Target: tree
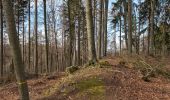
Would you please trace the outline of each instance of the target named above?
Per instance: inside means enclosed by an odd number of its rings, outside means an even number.
[[[2,0],[3,7],[4,11],[4,16],[5,14],[7,28],[9,39],[11,50],[13,57],[15,68],[15,72],[18,85],[20,95],[20,99],[23,100],[29,100],[29,96],[27,83],[25,79],[24,67],[22,59],[21,52],[19,45],[19,41],[17,35],[16,27],[15,22],[13,11],[12,4],[10,0]]]
[[[30,23],[31,19],[31,8],[30,10],[31,6],[31,0],[29,0],[28,3],[28,43],[29,41],[28,46],[28,66],[30,71],[30,65],[31,67],[30,63],[31,65],[31,55],[30,57],[31,53],[31,31],[30,33],[31,21]]]
[[[0,74],[2,78],[3,74],[3,13],[2,0],[0,0],[0,26],[1,32],[0,30],[1,34],[0,32],[1,36],[1,65],[0,63],[1,67],[1,69],[0,67],[1,71],[1,74]]]
[[[46,47],[45,45],[46,55],[45,59],[46,63],[46,71],[47,73],[49,69],[48,66],[48,53],[49,49],[48,51],[49,46],[48,37],[47,31],[47,27],[46,14],[46,0],[43,0],[44,8],[44,25],[45,35],[45,39]]]
[[[128,50],[129,54],[132,54],[132,0],[128,0]]]
[[[93,22],[92,11],[92,4],[91,0],[87,0],[86,3],[86,18],[87,30],[88,44],[88,59],[90,63],[96,63],[97,59],[96,58],[96,51],[95,47],[94,34]]]
[[[35,73],[37,77],[38,75],[38,34],[37,27],[38,23],[37,16],[38,12],[37,11],[37,0],[34,1],[35,5],[35,24],[34,29],[35,27],[34,31],[35,29],[35,63],[34,68],[35,66]]]
[[[102,10],[103,6],[103,2],[104,4],[103,0],[100,0],[100,4],[99,11],[100,11],[99,15],[100,13],[99,18],[99,26],[98,39],[98,59],[101,59],[101,52],[102,46],[101,48],[102,43],[102,39],[101,41],[102,37],[102,27],[103,23],[102,22],[103,14]]]
[[[123,1],[124,15],[123,14],[124,22],[124,27],[125,39],[126,47],[128,50],[128,41],[127,36],[128,38],[127,33],[127,4],[126,0]]]
[[[78,9],[79,7],[78,14],[78,29],[77,38],[78,36],[77,45],[78,45],[77,50],[77,61],[79,66],[81,63],[80,58],[81,60],[81,57],[80,52],[81,54],[80,50],[81,46],[80,48],[80,38],[81,32],[80,34],[81,30],[81,0],[79,0]]]
[[[70,67],[73,63],[73,59],[74,47],[74,41],[75,39],[74,40],[75,36],[75,25],[74,16],[75,18],[74,9],[75,5],[73,4],[75,4],[75,0],[68,0],[68,10],[69,24],[69,65]]]
[[[105,19],[104,23],[105,21],[104,26],[105,26],[104,31],[104,56],[108,55],[107,54],[107,27],[108,13],[108,6],[109,0],[105,0],[105,12],[104,16],[105,14],[104,21]]]
[[[150,19],[151,23],[150,31],[151,35],[151,42],[150,40],[151,44],[150,42],[151,48],[151,50],[150,51],[152,55],[154,52],[154,12],[155,4],[155,0],[151,0],[151,15]]]

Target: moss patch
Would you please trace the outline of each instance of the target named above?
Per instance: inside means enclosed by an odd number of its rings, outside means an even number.
[[[68,86],[63,89],[62,94],[64,96],[70,95],[71,93],[71,96],[73,92],[77,94],[73,95],[74,96],[76,97],[74,98],[79,98],[88,96],[88,98],[91,98],[93,100],[95,98],[99,98],[97,97],[103,98],[104,96],[105,90],[104,86],[104,82],[100,79],[96,77],[91,77],[93,78],[89,78],[84,80],[80,80],[77,82],[72,83],[68,84]]]
[[[76,88],[80,91],[76,94],[76,98],[89,96],[87,97],[91,100],[92,100],[100,98],[103,99],[104,97],[105,90],[104,83],[103,81],[98,78],[91,78],[89,79],[83,80],[77,83],[76,86]]]
[[[81,91],[83,91],[90,88],[99,86],[103,86],[104,82],[103,84],[103,81],[98,78],[94,78],[96,77],[92,78],[80,81],[81,82],[76,83],[76,88]]]

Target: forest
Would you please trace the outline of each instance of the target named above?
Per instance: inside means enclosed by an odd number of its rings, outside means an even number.
[[[170,100],[170,0],[0,0],[0,100]]]

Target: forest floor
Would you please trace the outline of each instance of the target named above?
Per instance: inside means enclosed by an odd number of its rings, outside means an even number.
[[[121,57],[106,58],[101,60],[97,65],[82,67],[77,71],[72,74],[64,73],[55,74],[48,76],[42,76],[41,78],[28,80],[30,99],[33,100],[96,100],[153,100],[170,100],[170,63],[168,58],[160,60],[160,58],[144,57],[134,56],[130,58],[125,56]],[[17,89],[17,83],[11,83],[0,87],[0,100],[19,100]]]

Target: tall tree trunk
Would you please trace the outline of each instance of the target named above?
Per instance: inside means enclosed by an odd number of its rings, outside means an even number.
[[[78,12],[79,13],[78,18],[78,31],[77,36],[78,38],[77,43],[78,47],[77,52],[77,61],[79,66],[81,64],[80,59],[80,37],[81,25],[80,27],[81,23],[81,0],[79,0],[79,8],[80,8]]]
[[[120,30],[120,35],[119,39],[120,43],[120,54],[121,56],[122,48],[122,38],[121,40],[122,36],[122,32],[121,29],[122,25],[121,20],[121,15],[119,20],[121,21],[119,23],[120,27],[119,25],[120,29],[119,32]],[[121,7],[120,10],[121,12]]]
[[[19,0],[17,1],[18,5],[17,4],[18,8],[17,17],[18,23],[17,21],[18,27],[17,26],[18,31],[17,29],[18,33],[17,31],[18,39],[19,41],[19,37],[20,33],[19,35],[20,23],[20,5],[18,4],[20,4]]]
[[[151,22],[150,17],[150,12],[149,10],[148,22],[149,20],[148,25],[148,40],[147,51],[147,55],[151,54],[150,53],[150,35],[151,37],[150,31],[151,27],[150,29]]]
[[[35,73],[38,78],[38,33],[37,29],[38,31],[37,27],[38,29],[37,25],[38,27],[37,14],[38,14],[37,7],[37,0],[34,1],[35,5],[35,24],[34,29],[35,27],[34,31],[35,29],[35,67],[34,65],[35,69]]]
[[[1,67],[0,71],[1,69],[1,74],[0,74],[2,78],[3,76],[3,61],[4,63],[3,58],[3,48],[4,50],[3,45],[3,13],[2,0],[0,0],[0,24],[1,32],[0,30],[1,34],[1,65],[0,63]]]
[[[45,50],[45,56],[46,54],[45,61],[46,71],[47,73],[49,69],[48,66],[49,61],[48,60],[48,56],[49,52],[48,54],[49,50],[49,44],[48,40],[47,27],[47,23],[46,19],[47,21],[46,15],[47,17],[46,12],[46,0],[43,0],[44,8],[44,23],[45,37],[45,43],[46,41]]]
[[[23,17],[22,27],[23,27],[22,31],[23,35],[23,37],[22,40],[23,38],[22,43],[23,41],[22,46],[22,54],[23,60],[23,64],[25,64],[25,22],[24,13],[22,17]]]
[[[124,22],[124,27],[125,39],[126,47],[128,50],[128,35],[127,31],[128,33],[127,28],[127,2],[124,1],[123,3],[124,9],[124,16],[123,14]]]
[[[128,51],[131,56],[132,53],[132,0],[128,0]]]
[[[104,56],[108,55],[107,54],[107,28],[108,14],[108,8],[109,0],[105,0],[105,17],[104,21],[105,19],[104,23],[105,21],[104,26],[105,26],[104,33]]]
[[[97,59],[96,58],[96,51],[95,47],[94,34],[93,22],[92,11],[92,5],[91,0],[86,0],[86,17],[87,29],[88,43],[88,57],[89,63],[96,63]]]
[[[150,17],[151,25],[150,30],[151,36],[151,40],[150,41],[151,43],[150,42],[151,47],[150,53],[153,54],[154,54],[154,12],[155,0],[151,0],[151,19]]]
[[[31,8],[30,10],[31,6],[31,3],[30,5],[31,1],[31,0],[28,1],[28,7],[29,5],[28,10],[28,42],[29,40],[28,47],[28,67],[30,71],[31,67],[31,31],[30,30],[31,24],[30,20],[31,22]]]
[[[73,57],[74,47],[73,49],[74,45],[74,41],[75,27],[74,17],[73,13],[73,9],[71,8],[73,8],[72,4],[73,6],[73,1],[72,0],[68,0],[68,6],[69,20],[69,28],[70,26],[69,31],[69,66],[73,65],[72,64]]]
[[[9,39],[11,50],[13,57],[15,68],[15,72],[18,85],[19,89],[20,97],[21,100],[29,100],[29,96],[27,83],[25,79],[24,67],[22,59],[21,52],[19,45],[19,41],[17,35],[16,27],[15,22],[13,11],[12,4],[10,0],[2,0],[3,3],[4,13],[6,19],[7,25],[6,23],[7,27],[7,28]]]
[[[102,26],[103,22],[102,24],[103,12],[102,14],[103,2],[104,4],[103,0],[100,0],[100,4],[99,11],[100,11],[99,15],[100,13],[99,18],[99,26],[98,39],[98,59],[101,59],[101,53],[102,45],[101,47],[102,43],[101,40],[102,42]]]

